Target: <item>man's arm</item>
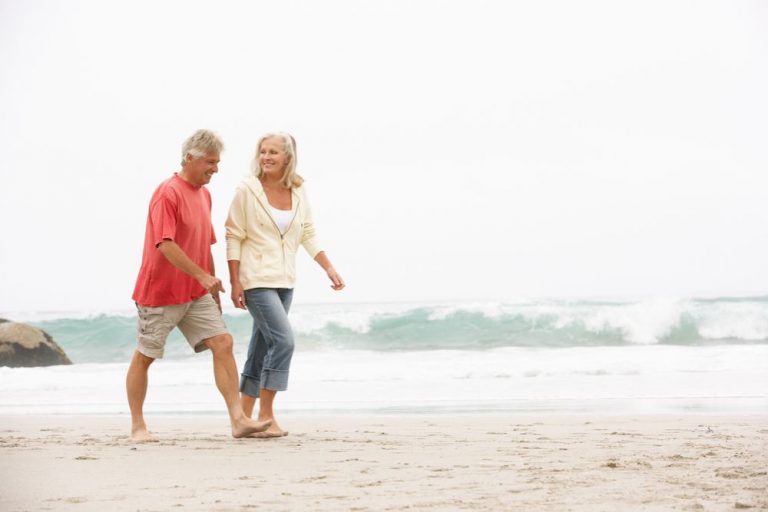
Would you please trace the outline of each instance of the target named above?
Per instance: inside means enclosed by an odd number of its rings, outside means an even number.
[[[207,290],[215,296],[220,292],[225,292],[221,280],[206,272],[190,259],[182,249],[173,240],[165,240],[158,245],[158,249],[170,263],[180,270],[194,278]],[[211,258],[211,266],[214,262]]]
[[[219,309],[222,313],[221,302],[220,304],[219,290],[214,292],[210,292]],[[215,265],[212,252],[209,252],[210,263],[211,267],[211,274],[214,278],[216,274],[215,271]],[[221,287],[222,292],[224,287]]]

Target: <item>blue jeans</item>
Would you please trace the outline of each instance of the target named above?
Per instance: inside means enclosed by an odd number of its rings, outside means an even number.
[[[258,397],[261,388],[283,392],[287,387],[290,365],[294,349],[294,337],[287,316],[292,300],[293,290],[284,288],[254,288],[244,291],[246,306],[254,320],[247,358],[241,376],[240,391],[248,396]]]

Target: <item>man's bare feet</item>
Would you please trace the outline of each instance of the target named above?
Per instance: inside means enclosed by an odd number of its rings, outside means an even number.
[[[157,437],[149,432],[146,427],[139,427],[132,429],[130,437],[131,441],[139,443],[158,442],[159,440]]]
[[[272,423],[272,420],[257,421],[247,417],[243,417],[241,420],[232,423],[232,437],[239,438],[247,437],[252,434],[266,431]]]

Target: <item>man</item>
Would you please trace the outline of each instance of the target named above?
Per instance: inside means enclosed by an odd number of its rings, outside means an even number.
[[[215,277],[211,247],[216,240],[211,221],[211,198],[206,186],[218,169],[219,157],[224,145],[215,133],[199,129],[182,145],[182,170],[161,183],[152,196],[146,227],[143,257],[133,296],[138,310],[138,345],[128,370],[126,381],[127,395],[132,418],[131,439],[138,442],[158,441],[147,429],[143,415],[143,405],[147,389],[149,367],[154,360],[162,357],[167,336],[174,327],[178,327],[195,352],[212,350],[215,382],[227,405],[231,423],[232,435],[237,438],[266,430],[270,421],[257,422],[245,416],[239,402],[239,380],[232,349],[233,343],[221,316],[219,293],[224,291],[221,280]]]

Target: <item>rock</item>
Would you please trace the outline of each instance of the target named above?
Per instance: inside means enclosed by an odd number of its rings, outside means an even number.
[[[0,318],[0,366],[19,367],[30,367],[60,365],[73,364],[64,352],[46,332],[26,324],[13,322]]]

